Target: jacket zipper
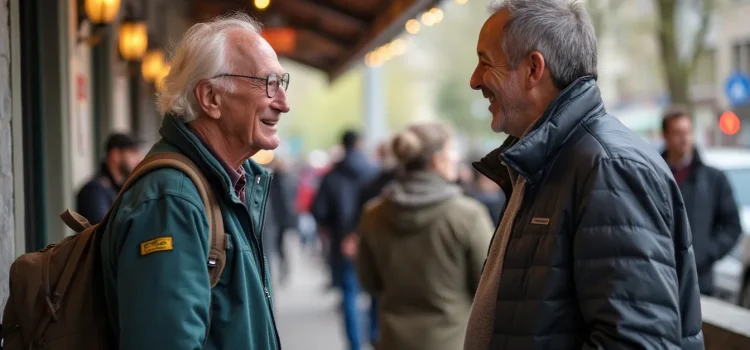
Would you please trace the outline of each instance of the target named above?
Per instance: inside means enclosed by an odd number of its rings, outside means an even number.
[[[254,242],[260,254],[259,261],[261,265],[261,272],[266,302],[266,304],[269,309],[274,329],[274,333],[277,343],[277,348],[281,350],[281,344],[275,319],[273,307],[272,308],[270,293],[268,287],[268,280],[266,272],[265,254],[260,240],[252,221],[252,216],[248,207],[243,204],[244,207],[249,219],[249,227],[250,227]],[[260,231],[261,233],[265,222],[264,217],[265,211],[265,207],[268,197],[268,191],[270,182],[270,178],[268,182],[264,187],[264,196],[260,206],[260,211],[259,215],[261,222]],[[256,175],[250,192],[253,193],[256,185],[259,185],[261,179],[261,175]]]

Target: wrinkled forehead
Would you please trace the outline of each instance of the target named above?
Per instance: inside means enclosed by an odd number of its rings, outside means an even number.
[[[282,74],[283,70],[278,60],[276,53],[267,41],[258,34],[240,30],[235,30],[227,33],[227,53],[229,62],[234,70],[233,74],[247,74],[266,75],[272,73]]]

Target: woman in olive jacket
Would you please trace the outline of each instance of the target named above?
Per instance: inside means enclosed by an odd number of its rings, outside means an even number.
[[[392,350],[458,350],[462,348],[466,325],[474,295],[493,232],[493,226],[485,208],[477,201],[463,195],[461,188],[455,185],[458,161],[452,146],[450,129],[443,124],[427,123],[411,126],[393,139],[393,151],[401,168],[401,174],[380,196],[368,203],[362,215],[358,232],[360,236],[357,252],[357,270],[363,287],[379,300],[379,318],[380,338],[376,348]]]

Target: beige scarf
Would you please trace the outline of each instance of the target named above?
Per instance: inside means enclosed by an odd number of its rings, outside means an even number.
[[[519,176],[508,168],[513,183],[513,190],[506,209],[491,246],[474,300],[468,322],[464,346],[464,350],[488,350],[493,333],[499,281],[501,277],[504,258],[515,218],[522,203],[526,182],[524,176]]]

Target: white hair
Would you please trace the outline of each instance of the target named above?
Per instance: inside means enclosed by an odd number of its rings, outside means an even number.
[[[199,81],[212,78],[219,74],[226,73],[231,73],[231,65],[226,58],[227,40],[227,32],[231,29],[239,29],[253,33],[260,34],[263,26],[257,21],[245,13],[236,13],[226,16],[218,17],[209,22],[195,24],[186,32],[174,50],[169,62],[170,68],[169,74],[164,78],[163,87],[157,94],[157,104],[159,113],[163,115],[170,114],[180,117],[183,121],[188,122],[197,118],[200,108],[194,92],[196,86]],[[231,81],[223,80],[216,80],[215,86],[228,90],[232,89]]]
[[[538,51],[543,55],[554,83],[559,89],[563,89],[578,78],[585,76],[597,77],[597,41],[591,19],[582,4],[577,0],[502,0],[491,4],[489,10],[494,13],[507,9],[511,15],[505,26],[502,47],[511,68],[515,68],[525,56],[534,51]]]

